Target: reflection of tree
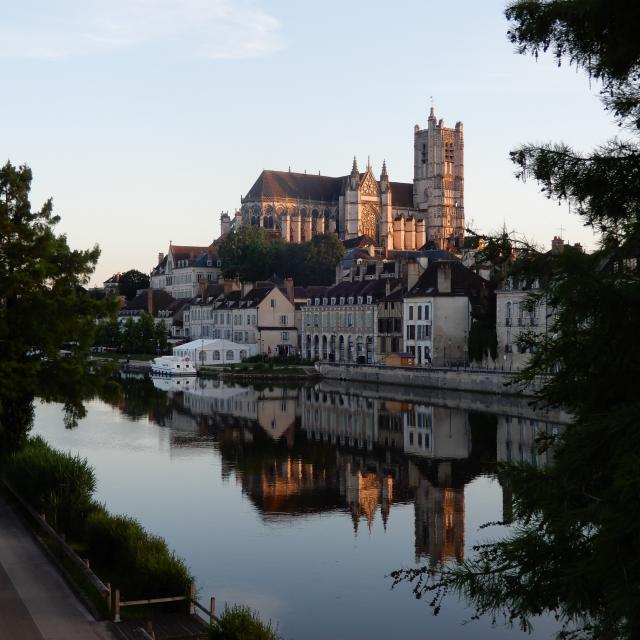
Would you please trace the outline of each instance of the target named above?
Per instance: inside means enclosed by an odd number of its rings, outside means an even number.
[[[123,414],[134,420],[138,420],[142,418],[147,418],[161,426],[165,424],[166,417],[173,412],[174,406],[170,401],[166,392],[156,388],[148,378],[141,379],[129,378],[121,381],[120,386],[121,391],[117,396],[101,397],[105,402],[118,407]]]

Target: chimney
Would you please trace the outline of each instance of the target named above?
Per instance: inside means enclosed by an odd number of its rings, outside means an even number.
[[[235,289],[235,284],[236,280],[227,278],[223,280],[223,292],[225,296]]]
[[[159,252],[158,255],[158,265],[162,262],[164,258],[164,254],[163,252]]]
[[[207,286],[207,280],[204,276],[199,279],[198,284],[198,294],[204,299]]]
[[[150,315],[154,315],[153,289],[149,288],[147,290],[147,311]]]
[[[294,282],[292,277],[287,277],[285,281],[286,291],[286,296],[293,305],[295,303]]]
[[[562,238],[558,236],[554,236],[554,237],[551,243],[551,249],[552,255],[558,255],[562,253],[564,248],[564,242]]]
[[[406,284],[407,290],[411,290],[418,280],[420,275],[419,269],[419,265],[414,261],[412,260],[407,262],[406,270],[407,276],[407,280]]]
[[[253,288],[253,283],[251,282],[245,282],[241,283],[241,297],[243,297],[247,295]]]
[[[451,285],[451,267],[449,263],[441,262],[437,264],[437,289],[438,293],[451,293],[452,288]]]

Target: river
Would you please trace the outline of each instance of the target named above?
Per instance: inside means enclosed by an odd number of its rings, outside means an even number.
[[[403,566],[438,565],[470,556],[473,545],[505,532],[503,526],[478,529],[483,523],[510,519],[510,496],[495,474],[498,460],[545,464],[547,454],[536,453],[535,434],[563,429],[556,416],[533,414],[525,400],[413,390],[410,398],[400,390],[324,382],[311,386],[260,388],[200,379],[150,381],[125,379],[122,399],[112,405],[97,399],[87,403],[87,414],[74,429],[65,429],[61,405],[37,404],[33,432],[46,438],[53,446],[86,456],[97,473],[97,497],[113,512],[134,516],[153,533],[163,536],[196,576],[200,600],[247,604],[278,625],[286,640],[468,638],[549,638],[558,627],[550,617],[537,618],[533,635],[483,619],[465,624],[472,612],[462,603],[449,598],[438,616],[433,616],[425,601],[415,599],[406,583],[391,589],[390,572]]]

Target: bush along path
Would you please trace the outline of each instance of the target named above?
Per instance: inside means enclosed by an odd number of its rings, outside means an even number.
[[[30,507],[38,513],[59,533],[79,556],[87,559],[94,573],[105,583],[109,583],[128,600],[167,598],[191,594],[193,578],[183,560],[170,551],[163,539],[148,532],[133,518],[111,515],[93,496],[96,484],[94,471],[82,457],[54,450],[40,437],[30,439],[23,448],[8,458],[5,463],[5,479]],[[187,609],[184,600],[174,603],[163,603],[163,610]],[[85,593],[89,600],[94,600],[91,593]]]
[[[118,626],[121,637],[140,637],[135,618],[144,620],[144,628],[153,630],[156,639],[175,637],[177,628],[180,637],[213,638],[223,640],[279,640],[280,636],[270,622],[262,622],[257,612],[241,606],[226,607],[219,619],[214,616],[214,598],[209,611],[195,601],[194,579],[184,561],[169,550],[163,538],[148,533],[134,518],[111,514],[93,498],[96,486],[95,474],[85,458],[53,449],[39,436],[28,440],[23,448],[6,459],[4,466],[4,479],[36,518],[43,517],[52,536],[59,540],[57,533],[64,536],[67,546],[71,548],[67,555],[54,551],[55,545],[45,535],[40,538],[96,613],[119,619],[121,614],[131,619]],[[69,561],[69,554],[86,559],[99,581],[112,585],[114,601],[107,603]],[[210,626],[194,615],[194,605],[210,615]],[[147,600],[162,600],[151,608]],[[123,608],[132,601],[139,601],[138,605]],[[182,612],[182,618],[175,618],[175,612]]]

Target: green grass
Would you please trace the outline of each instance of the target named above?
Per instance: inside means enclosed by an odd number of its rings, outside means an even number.
[[[210,640],[281,640],[281,637],[270,621],[266,623],[261,620],[258,613],[245,606],[234,605],[230,607],[226,606],[220,618],[212,625],[209,635]]]
[[[124,353],[104,352],[100,353],[92,354],[92,357],[99,359],[120,360],[124,360],[128,359],[132,361],[149,361],[156,357],[156,354],[132,353]]]

